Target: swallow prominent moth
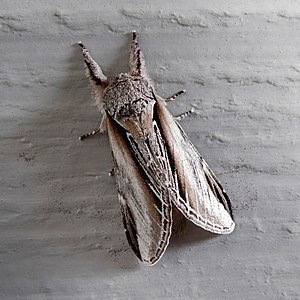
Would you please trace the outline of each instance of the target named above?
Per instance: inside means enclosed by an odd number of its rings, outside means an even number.
[[[186,113],[178,117],[173,117],[167,108],[167,104],[185,91],[181,91],[168,98],[163,98],[157,95],[147,74],[145,66],[145,61],[137,40],[137,34],[133,31],[129,64],[129,72],[117,75],[114,79],[110,80],[105,76],[101,68],[92,57],[84,45],[80,42],[86,70],[95,100],[103,116],[99,128],[81,137],[81,140],[94,133],[107,131],[112,151],[118,194],[126,236],[131,247],[138,258],[148,265],[153,265],[161,258],[167,247],[175,221],[174,215],[176,211],[195,224],[209,231],[219,234],[227,234],[232,232],[235,226],[230,201],[227,194],[216,177],[182,129],[178,122]]]

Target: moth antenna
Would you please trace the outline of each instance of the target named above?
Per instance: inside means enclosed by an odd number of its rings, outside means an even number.
[[[81,48],[84,59],[84,63],[87,77],[88,77],[91,89],[91,93],[93,96],[100,111],[103,113],[103,107],[102,96],[103,90],[107,87],[109,83],[107,78],[102,71],[102,69],[92,57],[87,49],[81,41],[79,41],[78,44]]]
[[[87,75],[90,80],[96,85],[102,85],[106,86],[108,82],[107,78],[103,73],[101,68],[97,63],[92,57],[87,49],[81,41],[79,41],[78,44],[81,47],[85,65],[87,69]]]
[[[132,39],[130,56],[129,61],[129,70],[130,68],[129,74],[134,76],[143,76],[147,77],[145,63],[144,57],[137,40],[137,35],[136,31],[132,31]]]

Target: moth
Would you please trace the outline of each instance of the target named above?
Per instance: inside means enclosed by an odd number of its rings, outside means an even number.
[[[103,116],[99,127],[91,132],[79,138],[83,139],[94,134],[107,131],[112,151],[118,194],[126,236],[131,247],[138,258],[143,262],[149,265],[153,265],[158,262],[167,248],[172,231],[172,227],[176,221],[175,215],[179,214],[206,230],[219,234],[228,234],[232,232],[235,226],[229,197],[214,174],[189,139],[177,121],[187,115],[187,113],[174,118],[166,107],[168,102],[173,100],[186,91],[181,91],[168,98],[163,98],[157,95],[149,78],[145,66],[145,61],[137,40],[137,34],[133,31],[129,63],[129,72],[117,75],[114,79],[110,80],[105,76],[101,68],[92,57],[82,42],[78,43],[81,48],[84,59],[86,72],[95,100]]]

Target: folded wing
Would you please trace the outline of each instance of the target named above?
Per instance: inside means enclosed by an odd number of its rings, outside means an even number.
[[[173,198],[174,203],[187,218],[197,225],[209,231],[220,234],[226,234],[232,232],[235,226],[233,219],[230,201],[225,191],[222,187],[220,183],[207,164],[190,141],[180,126],[174,119],[166,107],[164,101],[158,98],[154,110],[154,117],[157,122],[163,137],[166,142],[171,162],[174,167],[174,171],[178,185],[178,196]]]
[[[155,264],[162,256],[168,244],[171,233],[172,220],[171,215],[171,197],[167,190],[159,191],[147,177],[137,158],[140,154],[134,152],[139,150],[130,132],[128,131],[120,124],[108,115],[107,122],[107,127],[114,159],[119,201],[120,201],[124,225],[127,238],[133,250],[139,259],[150,265]],[[161,192],[166,193],[162,196]]]

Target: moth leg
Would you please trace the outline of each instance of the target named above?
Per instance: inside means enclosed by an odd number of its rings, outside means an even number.
[[[101,68],[92,57],[87,49],[81,41],[79,41],[78,44],[81,47],[85,65],[86,69],[86,73],[92,86],[95,87],[99,86],[106,87],[108,84],[108,80],[106,76],[103,73]]]
[[[177,97],[185,93],[186,91],[187,90],[182,90],[178,92],[171,96],[166,98],[165,101],[168,102],[175,100]]]
[[[180,121],[187,116],[193,113],[194,113],[194,109],[193,108],[188,111],[179,115],[174,117],[177,121]]]
[[[109,173],[108,175],[112,177],[113,176],[115,175],[115,170],[116,169],[112,168]]]
[[[132,31],[132,37],[131,50],[129,60],[129,70],[130,68],[129,74],[135,76],[139,76],[137,75],[143,76],[147,76],[146,71],[145,65],[145,61],[143,55],[143,54],[139,46],[137,39],[137,35],[136,31]]]
[[[86,138],[96,134],[99,133],[103,133],[105,132],[107,128],[106,127],[106,115],[104,115],[98,128],[93,130],[93,131],[90,132],[79,137],[79,140],[87,139]]]

